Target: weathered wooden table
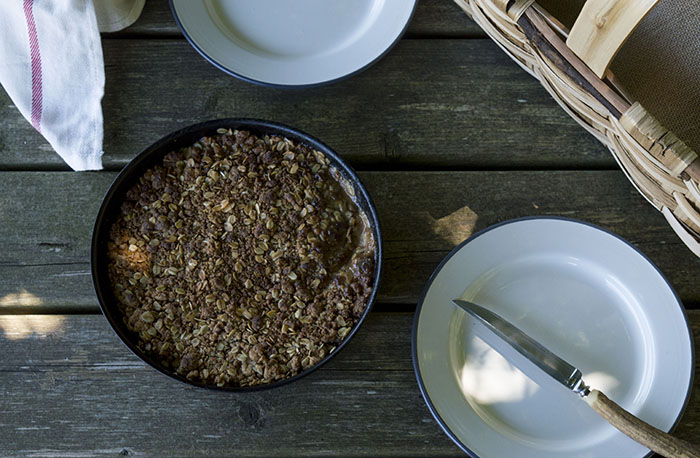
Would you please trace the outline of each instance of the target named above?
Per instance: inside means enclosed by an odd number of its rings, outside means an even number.
[[[696,342],[700,342],[700,262],[681,244],[661,216],[632,188],[608,152],[565,115],[538,84],[513,63],[454,5],[444,0],[422,0],[406,36],[387,57],[360,75],[330,86],[306,90],[279,90],[255,86],[228,76],[208,64],[182,39],[164,0],[151,0],[135,26],[103,40],[107,80],[103,104],[105,120],[105,172],[73,173],[19,114],[5,93],[0,93],[0,380],[0,456],[162,455],[167,456],[235,455],[240,456],[460,456],[461,452],[438,427],[421,398],[412,368],[410,349],[411,324],[417,298],[431,272],[449,251],[472,232],[507,219],[529,215],[566,215],[598,224],[621,235],[647,254],[668,277],[686,306]],[[238,116],[267,118],[299,127],[331,145],[359,171],[378,207],[385,240],[385,273],[376,309],[347,348],[322,369],[290,385],[271,391],[240,395],[196,389],[168,379],[141,363],[118,339],[99,312],[90,277],[88,250],[94,219],[102,196],[119,169],[144,147],[170,131],[202,120]],[[696,377],[695,390],[676,435],[698,442],[700,422],[700,382]]]

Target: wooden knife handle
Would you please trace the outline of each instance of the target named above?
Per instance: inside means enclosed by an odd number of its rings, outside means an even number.
[[[608,422],[629,437],[653,451],[668,458],[700,458],[700,448],[699,448],[658,429],[639,419],[621,407],[598,390],[592,390],[588,396],[584,398],[593,409]]]

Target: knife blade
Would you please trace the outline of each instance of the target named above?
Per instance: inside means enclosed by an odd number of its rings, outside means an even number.
[[[525,333],[498,315],[475,303],[459,299],[453,299],[454,303],[482,323],[491,331],[498,336],[526,358],[553,378],[571,390],[583,396],[588,395],[589,387],[583,382],[581,371],[545,347]]]
[[[700,449],[659,429],[652,426],[625,410],[598,390],[592,389],[583,381],[582,372],[509,322],[497,314],[475,303],[455,298],[452,302],[484,325],[488,329],[546,373],[582,398],[603,418],[626,435],[653,451],[667,457],[700,458]]]

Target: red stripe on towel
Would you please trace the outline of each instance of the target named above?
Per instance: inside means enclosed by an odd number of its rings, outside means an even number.
[[[28,31],[31,59],[32,88],[31,122],[37,131],[41,132],[41,123],[43,104],[42,64],[37,31],[33,12],[34,0],[24,0],[23,6]]]

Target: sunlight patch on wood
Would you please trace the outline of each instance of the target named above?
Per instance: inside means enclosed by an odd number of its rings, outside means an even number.
[[[5,338],[9,340],[17,340],[26,339],[34,335],[44,337],[60,330],[64,321],[64,317],[59,315],[4,315],[0,317],[0,330]]]
[[[43,302],[41,298],[31,293],[24,289],[20,289],[17,293],[11,293],[4,296],[0,297],[0,307],[19,306],[37,306],[42,305]]]
[[[36,335],[42,337],[59,331],[62,327],[64,317],[60,315],[31,315],[14,314],[10,315],[0,315],[0,329],[3,337],[9,340],[16,340],[25,339]],[[37,306],[42,304],[42,299],[22,289],[17,293],[13,293],[0,297],[0,308],[4,306]]]
[[[432,231],[437,235],[454,246],[459,244],[473,234],[476,223],[478,219],[478,215],[468,207],[465,206],[437,220],[428,214],[429,222]]]

